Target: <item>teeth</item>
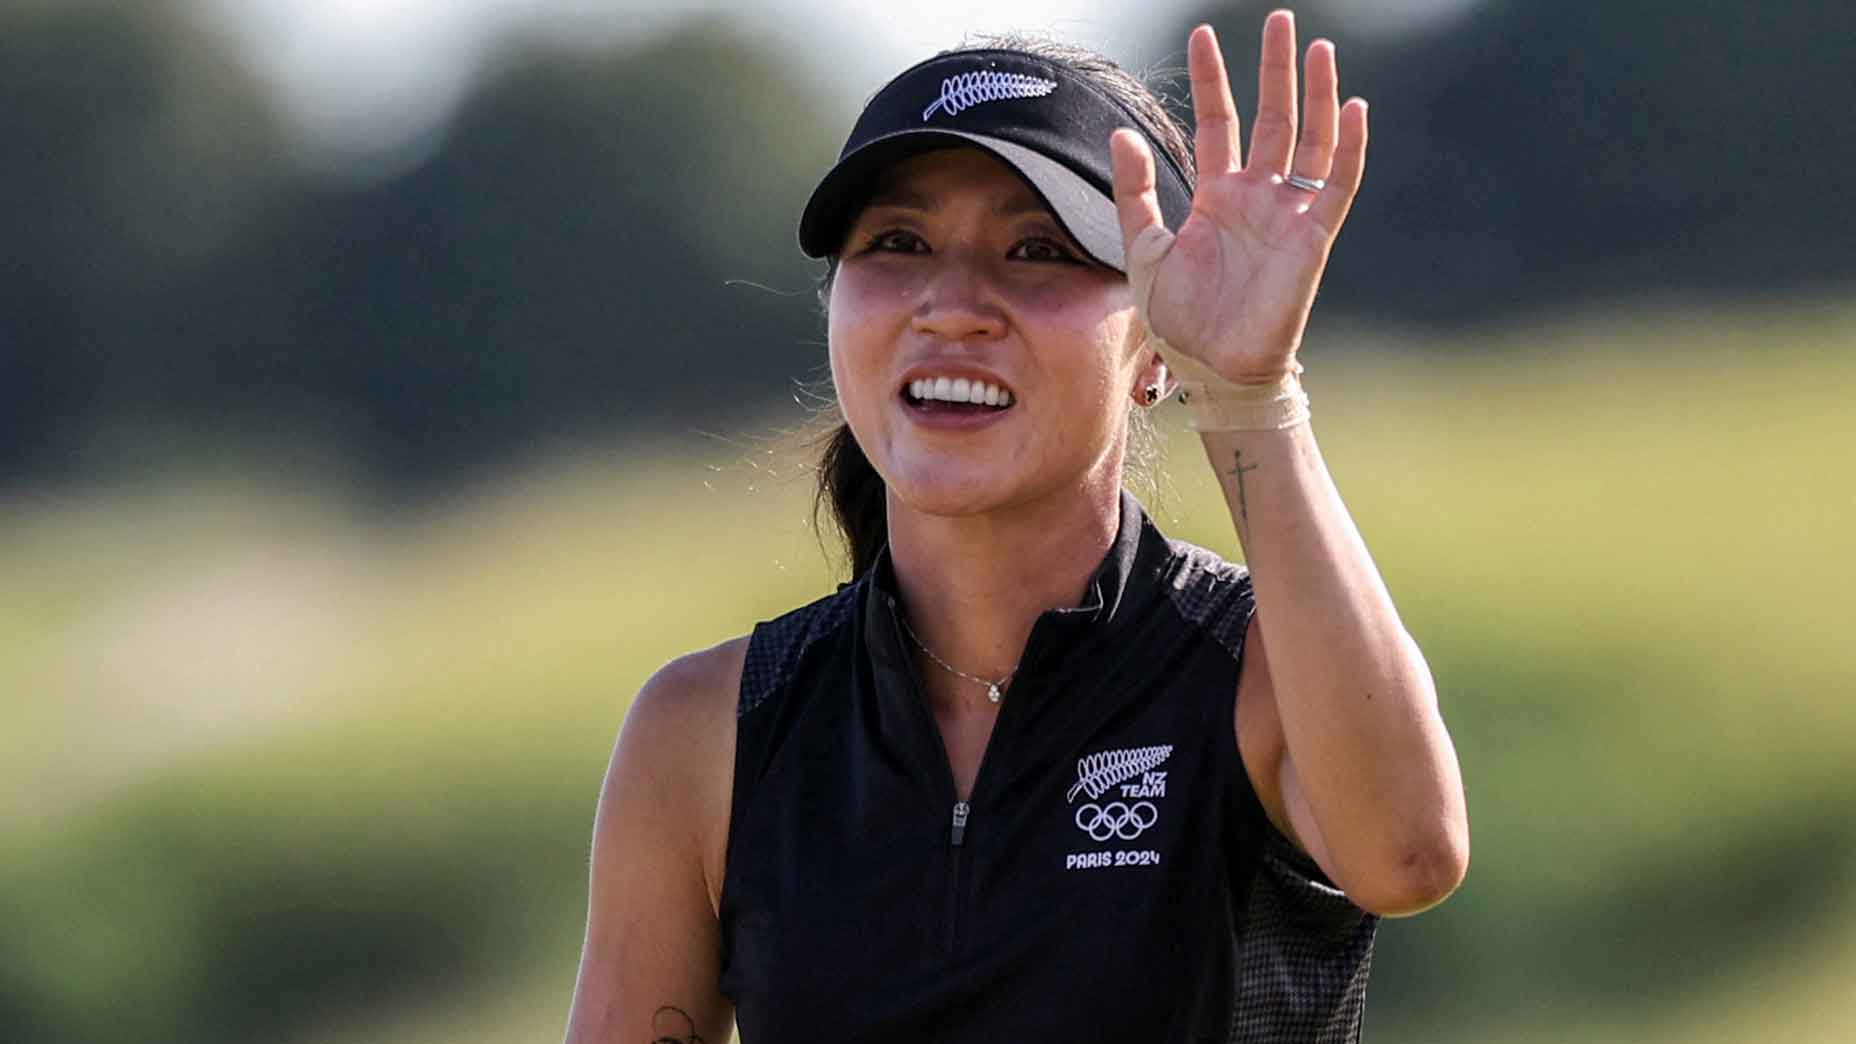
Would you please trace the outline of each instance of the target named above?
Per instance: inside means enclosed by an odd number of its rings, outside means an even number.
[[[1010,393],[999,387],[985,382],[963,378],[951,378],[942,377],[917,379],[910,382],[908,389],[909,396],[917,401],[930,399],[958,403],[971,403],[999,407],[1010,406],[1014,400]]]

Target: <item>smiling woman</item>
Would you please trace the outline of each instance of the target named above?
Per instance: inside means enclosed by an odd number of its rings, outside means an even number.
[[[570,1042],[722,1039],[733,1015],[745,1041],[1215,1040],[1356,1041],[1378,917],[1415,913],[1444,899],[1465,874],[1468,841],[1460,777],[1429,676],[1329,478],[1311,430],[1297,354],[1317,283],[1364,170],[1365,103],[1339,104],[1333,45],[1318,40],[1307,52],[1307,126],[1298,147],[1293,18],[1277,11],[1265,24],[1260,103],[1248,166],[1239,162],[1237,118],[1216,39],[1202,26],[1188,44],[1197,130],[1193,148],[1139,82],[1104,60],[1062,47],[1020,44],[947,52],[901,73],[870,102],[800,219],[801,247],[826,261],[830,367],[844,418],[821,466],[821,491],[851,548],[852,582],[743,636],[670,663],[639,692],[613,755],[596,823],[588,931],[568,1034]],[[1161,534],[1124,485],[1131,423],[1177,389],[1215,468],[1250,568]]]
[[[1007,36],[989,42],[989,49],[1029,55],[1071,71],[1116,109],[1119,122],[1136,123],[1159,148],[1167,173],[1169,215],[1182,219],[1189,204],[1192,159],[1190,139],[1146,86],[1108,59],[1093,52],[1053,41]],[[852,244],[846,242],[853,214],[845,212],[845,203],[870,195],[872,204],[895,201],[894,184],[902,172],[884,168],[883,161],[937,144],[955,150],[972,141],[943,130],[913,134],[908,140],[871,142],[865,149],[852,148],[860,139],[855,131],[844,162],[828,175],[802,218],[801,239],[809,252],[828,261],[821,301],[829,318],[838,271]],[[865,574],[887,542],[887,486],[871,466],[849,424],[833,432],[820,459],[817,506],[828,506],[846,542],[854,576]],[[1027,255],[1041,251],[1052,260],[1095,261],[1048,209],[1042,191],[1073,200],[1104,198],[1100,188],[1110,179],[1106,149],[1075,150],[1084,164],[1093,164],[1098,184],[1080,186],[1065,175],[1069,168],[1047,162],[1040,153],[991,136],[987,152],[967,147],[967,164],[1010,153],[1018,163],[1034,165],[1046,176],[1046,187],[1035,191],[1023,180],[1005,191],[1016,194],[1018,215],[1040,216],[1054,226],[1047,245],[1026,245]],[[1161,386],[1149,383],[1125,410],[1126,437],[1122,446],[1125,482],[1156,466],[1161,441],[1149,412],[1161,396]],[[1068,221],[1085,232],[1109,262],[1096,261],[1115,279],[1120,236],[1111,216],[1073,205]],[[945,89],[933,83],[934,108],[948,108],[943,93],[960,105],[962,81],[957,78]],[[968,73],[964,96],[978,98],[985,82]],[[867,111],[859,129],[882,126]],[[968,120],[985,115],[988,110],[969,105]],[[1011,135],[1013,122],[1004,120],[995,129]],[[1039,90],[1036,76],[1019,81]],[[873,193],[872,179],[888,191]]]

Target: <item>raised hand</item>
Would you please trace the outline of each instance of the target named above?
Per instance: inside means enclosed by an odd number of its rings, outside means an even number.
[[[1166,230],[1155,194],[1154,158],[1139,133],[1118,129],[1111,140],[1115,194],[1135,299],[1151,331],[1173,348],[1167,362],[1184,380],[1216,378],[1239,383],[1271,382],[1300,368],[1295,358],[1329,252],[1350,208],[1364,172],[1368,105],[1357,97],[1340,106],[1335,51],[1331,41],[1316,40],[1306,57],[1306,121],[1298,144],[1294,15],[1279,9],[1265,21],[1259,74],[1259,103],[1247,166],[1239,151],[1240,123],[1220,50],[1213,29],[1202,24],[1189,35],[1188,63],[1196,125],[1195,152],[1198,175],[1191,213],[1180,229]],[[1305,191],[1286,178],[1326,181],[1318,192]]]

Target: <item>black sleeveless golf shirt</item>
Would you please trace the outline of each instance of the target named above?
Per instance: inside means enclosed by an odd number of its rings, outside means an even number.
[[[1000,711],[968,802],[958,803],[945,749],[914,675],[887,553],[855,583],[754,629],[743,672],[730,835],[720,911],[724,950],[721,991],[734,1001],[742,1044],[846,1042],[1335,1042],[1357,1040],[1376,924],[1266,821],[1237,752],[1232,716],[1243,641],[1254,604],[1247,572],[1206,550],[1162,537],[1132,496],[1123,492],[1119,532],[1079,607],[1041,614]]]

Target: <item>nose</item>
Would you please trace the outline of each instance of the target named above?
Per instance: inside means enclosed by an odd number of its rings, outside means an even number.
[[[950,252],[937,259],[932,273],[922,288],[921,296],[912,318],[913,330],[950,341],[997,338],[1005,332],[1004,313],[993,296],[984,266],[977,259]]]

